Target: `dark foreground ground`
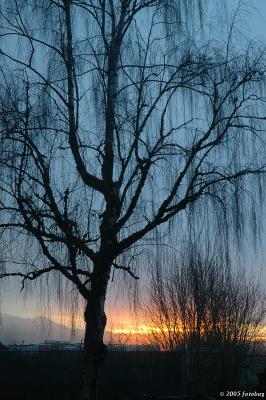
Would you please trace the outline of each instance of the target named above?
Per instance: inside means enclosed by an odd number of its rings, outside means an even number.
[[[141,399],[137,396],[142,393],[155,394],[154,399],[161,395],[187,395],[192,392],[194,398],[206,395],[210,395],[217,399],[221,399],[219,392],[224,390],[224,397],[228,399],[239,398],[255,398],[241,393],[235,396],[234,391],[250,388],[259,392],[256,380],[256,373],[243,370],[241,372],[242,387],[221,387],[222,383],[217,381],[217,376],[212,372],[213,368],[205,371],[201,369],[198,373],[201,384],[195,389],[196,382],[185,385],[184,371],[181,367],[185,362],[181,355],[173,353],[151,352],[109,352],[101,375],[101,395],[100,400],[108,400]],[[76,400],[80,383],[81,354],[77,352],[50,351],[28,354],[24,354],[16,352],[0,352],[0,400]],[[266,364],[266,358],[259,358],[255,363],[259,372]]]

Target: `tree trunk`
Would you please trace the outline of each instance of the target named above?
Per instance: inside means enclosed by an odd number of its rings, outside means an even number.
[[[103,342],[103,338],[107,319],[104,311],[107,283],[99,285],[99,279],[97,283],[92,282],[92,285],[90,295],[88,299],[84,315],[85,321],[84,357],[83,360],[83,377],[81,391],[81,400],[98,400],[98,394],[100,371],[103,362],[107,353],[107,348]]]

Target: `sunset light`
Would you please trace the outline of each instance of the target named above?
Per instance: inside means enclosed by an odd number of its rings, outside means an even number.
[[[182,327],[180,322],[179,326],[178,330],[175,323],[172,328],[168,326],[156,326],[151,323],[146,322],[142,315],[142,320],[134,313],[128,312],[126,319],[123,311],[123,316],[125,319],[121,318],[119,320],[119,311],[117,317],[107,322],[107,325],[105,335],[105,340],[108,344],[111,340],[112,343],[133,344],[148,343],[151,339],[151,337],[156,338],[156,334],[170,334],[174,332],[182,336]],[[50,317],[51,321],[71,329],[73,321],[70,316],[51,315]],[[251,337],[251,341],[259,341],[263,342],[266,341],[266,326],[261,328],[259,334]],[[81,330],[85,329],[84,319],[81,317],[74,319],[74,325],[75,329]],[[202,330],[202,334],[204,335],[204,330]]]

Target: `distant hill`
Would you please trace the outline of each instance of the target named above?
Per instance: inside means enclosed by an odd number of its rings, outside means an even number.
[[[73,336],[70,328],[53,322],[47,318],[41,318],[27,319],[15,316],[5,314],[1,314],[0,327],[0,342],[6,345],[14,343],[18,344],[24,342],[24,344],[35,343],[39,343],[45,340],[61,340],[79,342],[83,339],[84,333],[82,329],[77,329],[74,336]]]
[[[46,340],[53,340],[77,342],[83,341],[84,337],[84,330],[80,329],[76,329],[73,336],[70,328],[52,321],[48,318],[43,318],[39,317],[30,319],[4,314],[0,314],[0,342],[5,345],[14,344],[35,344],[40,343]],[[124,334],[114,333],[107,329],[105,333],[105,343],[111,343],[127,345],[131,344],[142,343],[143,341],[143,335],[134,333],[132,334]]]

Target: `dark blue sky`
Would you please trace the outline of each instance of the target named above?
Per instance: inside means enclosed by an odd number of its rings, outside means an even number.
[[[242,10],[238,17],[239,35],[239,39],[247,39],[260,40],[266,44],[266,0],[249,0],[247,1],[242,1],[243,5]],[[32,317],[38,313],[38,301],[35,296],[28,296],[27,300],[24,301],[24,297],[22,293],[19,293],[20,285],[10,281],[2,292],[2,298],[1,311],[4,313],[26,317]],[[260,272],[264,263],[263,259],[263,255],[260,255],[256,261],[254,262],[247,244],[247,253],[250,263],[254,268],[255,273],[258,275]],[[228,8],[228,12],[229,14],[233,13],[233,10],[237,8],[239,1],[237,0],[225,0]],[[266,244],[265,244],[263,252],[266,257]],[[266,239],[265,233],[263,236],[263,242],[266,243]],[[224,17],[222,14],[220,17],[221,25]],[[263,271],[264,279],[266,274]],[[225,1],[224,0],[216,0],[222,2]]]

